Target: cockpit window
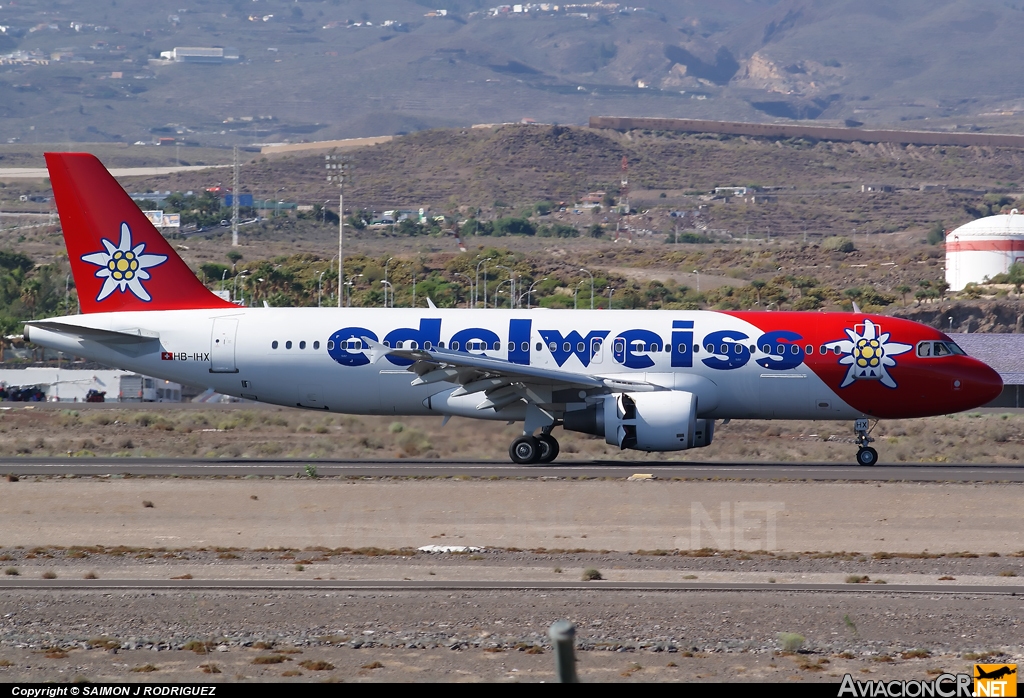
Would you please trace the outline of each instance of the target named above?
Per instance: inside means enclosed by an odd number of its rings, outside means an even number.
[[[918,343],[916,352],[917,356],[926,358],[950,356],[951,355],[964,355],[965,353],[960,347],[953,342],[949,341],[923,341]]]

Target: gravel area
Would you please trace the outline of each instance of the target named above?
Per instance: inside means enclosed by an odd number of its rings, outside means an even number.
[[[996,661],[1024,661],[1024,594],[988,595],[956,590],[958,585],[1019,586],[1024,573],[1017,484],[826,483],[411,480],[314,481],[60,478],[0,483],[0,681],[92,680],[97,681],[549,681],[555,666],[545,631],[554,620],[567,617],[578,626],[579,672],[585,681],[837,681],[848,671],[860,678],[926,678],[931,671],[966,671],[980,655]],[[580,581],[588,568],[610,581],[850,583],[846,592],[740,591],[466,591],[70,590],[57,587],[63,579],[268,580]],[[780,506],[776,544],[768,551],[714,543],[716,529],[726,543],[755,540],[767,522],[736,513],[744,504]],[[486,549],[460,554],[415,552],[424,544],[479,545]],[[900,584],[948,584],[946,593],[907,593]],[[801,635],[800,651],[783,651],[783,633]],[[55,584],[52,589],[16,588],[13,579]],[[693,545],[696,528],[708,542]]]
[[[576,623],[579,671],[584,681],[635,680],[777,680],[834,681],[848,671],[865,678],[923,678],[937,670],[965,671],[982,652],[996,661],[1019,661],[1024,655],[1021,639],[1024,600],[1021,596],[909,595],[888,592],[847,594],[772,592],[447,592],[142,592],[16,591],[0,599],[0,681],[39,681],[84,678],[94,681],[320,680],[369,681],[536,681],[553,679],[553,658],[545,632],[552,621],[564,617]],[[800,653],[781,652],[779,633],[797,633],[806,638]],[[303,668],[301,662],[326,662],[330,669]],[[204,674],[212,663],[220,674]]]

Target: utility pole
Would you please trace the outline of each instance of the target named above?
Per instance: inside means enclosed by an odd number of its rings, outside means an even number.
[[[328,182],[338,183],[339,189],[339,237],[338,241],[339,275],[338,285],[339,289],[338,302],[338,308],[342,307],[342,293],[344,286],[344,258],[343,254],[344,220],[343,190],[345,177],[347,173],[348,164],[342,156],[335,154],[325,155]]]
[[[239,246],[238,228],[239,222],[239,170],[238,147],[236,144],[233,149],[233,173],[232,196],[232,246],[235,247]]]

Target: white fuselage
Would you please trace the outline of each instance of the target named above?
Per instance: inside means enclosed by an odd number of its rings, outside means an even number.
[[[783,370],[768,370],[752,360],[737,368],[722,369],[730,355],[704,343],[709,334],[728,330],[747,336],[757,358],[760,330],[742,319],[712,311],[679,311],[249,308],[101,313],[49,319],[63,324],[154,337],[149,340],[117,345],[32,326],[31,342],[123,369],[267,403],[358,414],[401,415],[448,414],[491,419],[522,419],[523,405],[512,405],[499,411],[478,408],[480,396],[449,397],[457,385],[440,382],[411,386],[417,375],[406,369],[410,361],[373,352],[360,338],[367,337],[387,346],[441,347],[504,359],[523,365],[567,371],[583,375],[637,380],[698,395],[698,417],[711,419],[734,418],[846,419],[861,416],[802,363]]]

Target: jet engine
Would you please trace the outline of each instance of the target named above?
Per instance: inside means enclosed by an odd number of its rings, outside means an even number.
[[[601,401],[582,409],[564,413],[563,427],[567,430],[586,433],[604,437],[607,443],[630,449],[646,451],[672,451],[703,447],[712,444],[714,420],[696,418],[697,398],[693,393],[682,391],[659,391],[658,392],[628,393],[603,396]]]

